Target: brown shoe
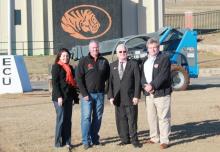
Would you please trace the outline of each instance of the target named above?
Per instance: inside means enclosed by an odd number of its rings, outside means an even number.
[[[155,144],[155,142],[149,139],[150,140],[146,140],[146,143],[149,144]]]
[[[169,147],[168,144],[162,143],[164,144],[160,144],[160,149],[165,149]]]

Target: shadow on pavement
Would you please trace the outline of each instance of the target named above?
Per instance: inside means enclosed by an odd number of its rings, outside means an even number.
[[[178,125],[176,125],[172,126],[172,133],[170,137],[171,142],[171,146],[177,145],[180,144],[187,143],[202,139],[206,139],[206,138],[218,135],[220,135],[220,128],[219,130],[220,124],[220,120],[214,119],[216,120],[208,120],[204,121],[194,122]]]
[[[112,143],[120,142],[120,140],[119,136],[114,136],[116,137],[110,137],[101,139],[101,143],[104,145]],[[147,130],[143,130],[145,131],[140,131],[138,132],[138,136],[140,143],[144,143],[145,140],[149,138],[149,131]]]
[[[214,29],[194,29],[195,32],[196,30],[198,34],[207,34],[219,32],[220,29],[218,28]],[[201,41],[200,39],[199,41]]]
[[[194,84],[196,85],[189,85],[188,89],[186,90],[201,90],[211,88],[219,88],[220,86],[220,84],[200,84],[202,85],[198,84]]]
[[[218,135],[220,135],[220,128],[219,130],[220,124],[220,119],[216,119],[212,120],[209,120],[196,122],[192,122],[178,125],[173,125],[171,128],[170,142],[171,142],[170,146],[174,146],[180,144],[187,143],[202,139],[206,139],[206,138]],[[115,137],[110,137],[101,139],[101,143],[104,145],[112,143],[119,142],[120,140],[121,139],[117,136],[113,136]],[[147,130],[143,131],[139,131],[138,134],[139,141],[142,143],[145,143],[146,139],[149,139],[149,131]]]

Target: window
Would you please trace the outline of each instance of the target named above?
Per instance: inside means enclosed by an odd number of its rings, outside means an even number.
[[[14,13],[14,25],[21,25],[21,10],[15,10]]]

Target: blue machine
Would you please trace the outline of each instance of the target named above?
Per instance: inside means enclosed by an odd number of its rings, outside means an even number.
[[[195,31],[188,29],[178,29],[180,30],[169,28],[171,27],[167,27],[163,34],[161,35],[159,40],[161,45],[165,46],[164,47],[163,51],[167,51],[170,55],[170,59],[172,64],[171,71],[173,89],[176,90],[186,90],[190,82],[190,78],[197,78],[199,73],[198,57],[197,42],[197,34]]]
[[[116,58],[116,54],[115,50],[118,44],[124,43],[128,49],[128,56],[133,59],[140,60],[147,55],[146,43],[149,38],[153,37],[159,40],[161,48],[160,49],[165,53],[169,54],[172,65],[171,68],[172,86],[174,90],[186,90],[190,82],[190,78],[197,78],[199,73],[198,59],[197,40],[197,34],[195,31],[188,29],[176,29],[169,27],[164,27],[156,32],[145,34],[128,36],[128,37],[121,38],[100,42],[100,53],[104,55],[111,55],[111,59],[113,62]],[[73,58],[76,60],[88,54],[88,46],[77,46],[72,48]]]

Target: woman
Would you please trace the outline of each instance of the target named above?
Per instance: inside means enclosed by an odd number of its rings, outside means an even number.
[[[76,82],[74,78],[74,71],[73,67],[69,64],[70,59],[70,55],[69,51],[65,48],[61,48],[56,57],[55,62],[52,67],[52,100],[54,104],[56,112],[56,122],[55,143],[55,147],[58,147],[67,146],[67,148],[72,148],[71,141],[71,123],[72,111],[73,99],[75,104],[79,102],[77,88]]]

